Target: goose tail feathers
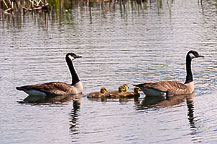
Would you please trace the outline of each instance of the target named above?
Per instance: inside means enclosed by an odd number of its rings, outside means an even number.
[[[20,87],[16,87],[17,90],[24,91],[26,89],[22,86]]]

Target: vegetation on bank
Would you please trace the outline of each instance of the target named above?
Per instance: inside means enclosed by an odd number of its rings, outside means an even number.
[[[5,12],[3,13],[10,14],[11,14],[18,11],[28,12],[29,11],[34,11],[43,10],[48,11],[50,7],[49,2],[46,0],[1,0],[0,3],[0,9]]]
[[[52,10],[58,9],[58,8],[62,9],[64,7],[65,9],[69,9],[78,6],[88,6],[92,7],[98,5],[105,5],[103,4],[108,3],[112,6],[114,6],[115,3],[125,4],[128,2],[135,2],[139,4],[143,4],[144,6],[145,7],[148,0],[0,0],[0,10],[4,12],[6,14],[12,14],[16,12],[23,12],[23,13],[35,11],[37,12],[40,11],[48,12]],[[160,3],[163,1],[161,0],[154,0],[157,1]],[[150,2],[153,0],[149,0]]]
[[[99,6],[100,8],[105,9],[103,8],[109,5],[109,8],[114,8],[116,4],[123,8],[124,10],[127,6],[131,5],[131,7],[133,7],[145,9],[153,4],[159,9],[163,6],[163,0],[0,0],[0,12],[2,12],[6,14],[15,14],[16,12],[20,12],[24,14],[30,12],[39,12],[43,11],[44,12],[48,12],[54,10],[54,11],[61,10],[67,10],[72,9],[76,7],[82,7],[86,6],[90,8]],[[164,2],[168,5],[169,9],[174,1],[175,0],[167,0],[165,1]],[[204,0],[198,0],[198,3],[202,5],[203,1]]]

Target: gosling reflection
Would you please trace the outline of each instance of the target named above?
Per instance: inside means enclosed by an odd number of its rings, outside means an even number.
[[[89,98],[88,96],[88,100],[92,101],[105,103],[108,102],[119,102],[123,104],[128,102],[129,100],[130,99],[122,98],[108,98],[104,97],[100,98]]]
[[[121,104],[126,104],[130,101],[134,101],[136,104],[139,103],[139,97],[133,97],[129,98],[131,97],[125,98],[121,98],[123,97],[117,98],[109,98],[104,97],[100,98],[86,98],[91,101],[106,103],[107,102],[119,102]]]
[[[119,86],[118,90],[114,91],[109,91],[109,92],[104,88],[101,89],[100,92],[93,92],[88,94],[87,97],[88,99],[92,101],[103,102],[103,103],[108,102],[118,102],[122,104],[126,104],[128,101],[132,101],[133,98],[135,100],[133,101],[138,101],[138,100],[140,96],[139,92],[140,88],[136,87],[134,87],[134,91],[132,92],[127,91],[128,87],[129,88],[125,83],[123,86]]]
[[[44,103],[63,103],[68,101],[72,101],[73,99],[73,104],[75,103],[79,103],[79,106],[81,101],[82,95],[80,94],[76,94],[78,95],[66,95],[56,96],[52,97],[52,96],[44,98],[45,97],[35,96],[30,96],[30,95],[26,97],[23,101],[20,101],[20,103],[33,103],[37,104]]]

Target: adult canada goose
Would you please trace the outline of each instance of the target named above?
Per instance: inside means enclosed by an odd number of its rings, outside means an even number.
[[[106,92],[107,92],[107,89],[103,87],[103,88],[100,89],[100,92],[93,92],[88,94],[87,98],[99,98],[104,97]]]
[[[187,74],[185,83],[184,84],[174,81],[164,81],[150,82],[136,85],[134,86],[138,86],[143,91],[146,96],[169,96],[186,94],[190,94],[194,92],[194,86],[193,77],[191,69],[191,62],[193,58],[204,57],[198,54],[200,53],[191,50],[191,51],[188,52],[186,56],[186,70]]]
[[[68,95],[78,94],[82,93],[83,87],[82,83],[81,83],[77,74],[74,68],[72,61],[77,58],[81,58],[82,57],[73,53],[68,53],[65,58],[68,66],[71,73],[72,79],[72,84],[67,84],[63,82],[52,82],[41,84],[30,85],[18,87],[16,87],[17,90],[21,90],[30,95],[34,96],[47,97],[51,96]]]

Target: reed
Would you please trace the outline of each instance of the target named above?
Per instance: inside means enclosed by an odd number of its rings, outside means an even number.
[[[148,5],[147,3],[152,4],[150,3],[157,2],[158,9],[162,8],[162,0],[0,0],[0,9],[6,14],[14,14],[17,12],[25,13],[32,12],[49,12],[53,10],[54,11],[61,11],[67,9],[80,8],[87,7],[91,8],[98,7],[103,10],[114,10],[116,6],[120,5],[120,8],[124,11],[126,10],[126,6],[128,9],[130,4],[131,9],[146,9]]]
[[[1,1],[0,2],[0,9],[1,9],[7,14],[11,14],[18,11],[22,11],[23,10],[24,12],[31,11],[45,10],[49,10],[49,4],[47,0],[3,0]]]
[[[146,2],[146,0],[1,0],[0,3],[0,9],[6,10],[9,9],[17,10],[19,9],[26,8],[30,9],[30,8],[34,10],[35,9],[42,9],[42,7],[48,5],[52,7],[56,7],[62,5],[60,4],[64,3],[64,6],[70,5],[73,6],[92,6],[96,5],[100,3],[118,3],[116,2],[125,3],[131,1],[135,1],[139,3]]]

